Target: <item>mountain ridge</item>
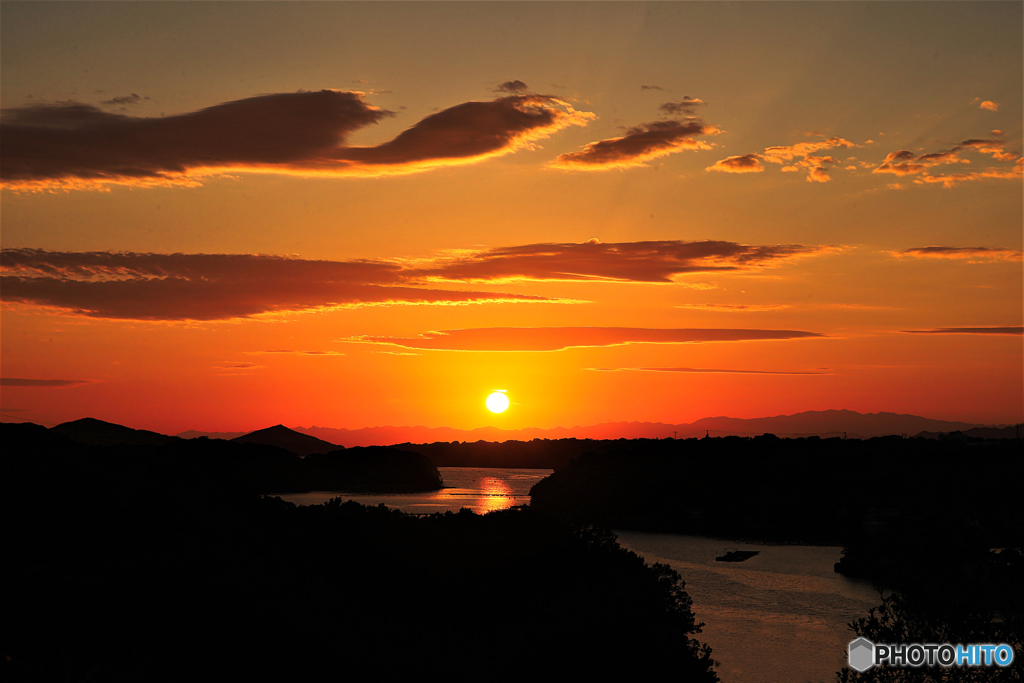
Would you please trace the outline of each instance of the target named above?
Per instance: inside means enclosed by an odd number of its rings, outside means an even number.
[[[507,429],[489,426],[465,430],[447,427],[403,426],[387,426],[352,429],[311,426],[295,426],[293,430],[345,447],[407,443],[430,443],[442,441],[495,441],[574,438],[586,439],[659,438],[705,436],[752,436],[768,433],[783,437],[818,436],[841,436],[861,438],[904,434],[911,437],[923,432],[935,434],[974,429],[1003,429],[1008,426],[933,419],[914,415],[888,412],[862,413],[845,409],[833,409],[757,418],[707,417],[688,423],[673,424],[656,422],[622,421],[570,427]]]

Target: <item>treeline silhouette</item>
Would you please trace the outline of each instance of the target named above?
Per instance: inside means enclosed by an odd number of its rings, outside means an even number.
[[[0,679],[35,681],[307,680],[343,676],[363,680],[484,676],[501,680],[549,675],[555,678],[671,674],[675,680],[716,682],[710,652],[693,638],[700,631],[680,577],[666,566],[646,567],[641,559],[619,547],[610,533],[518,509],[481,517],[469,512],[418,518],[387,509],[340,502],[302,508],[258,493],[283,457],[278,449],[210,440],[181,441],[158,446],[96,446],[76,443],[38,427],[1,425],[4,450],[0,460],[0,495],[4,524],[4,614],[0,628]]]

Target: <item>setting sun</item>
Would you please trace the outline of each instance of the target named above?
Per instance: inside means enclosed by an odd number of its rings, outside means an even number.
[[[494,413],[503,413],[509,406],[510,402],[504,390],[496,390],[489,395],[486,400],[486,405],[489,410]]]

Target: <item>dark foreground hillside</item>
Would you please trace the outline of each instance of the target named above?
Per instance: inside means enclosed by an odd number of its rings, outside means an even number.
[[[147,467],[113,450],[116,467],[104,465],[104,451],[94,450],[76,461],[58,448],[21,454],[12,484],[9,451],[0,458],[5,559],[0,574],[5,594],[0,639],[0,679],[21,681],[86,680],[116,681],[380,679],[417,678],[495,679],[663,676],[685,681],[715,681],[709,652],[692,638],[699,630],[679,577],[666,567],[646,567],[641,559],[619,548],[610,534],[515,509],[482,517],[467,512],[420,518],[352,503],[299,507],[230,484],[230,471],[222,468],[209,481],[163,457]],[[47,476],[25,476],[36,467]]]

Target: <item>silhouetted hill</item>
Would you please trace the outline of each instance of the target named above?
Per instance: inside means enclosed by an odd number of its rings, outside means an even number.
[[[195,430],[189,430],[176,434],[179,438],[186,439],[192,439],[204,437],[214,439],[232,440],[237,437],[243,436],[248,433],[243,431],[227,432],[207,432]]]
[[[74,442],[87,444],[111,446],[120,444],[137,445],[162,445],[178,440],[178,437],[165,435],[150,431],[134,429],[120,425],[92,418],[85,418],[63,423],[51,428],[51,431],[65,435]]]
[[[947,432],[992,426],[932,419],[911,415],[884,412],[864,414],[848,410],[825,410],[758,418],[707,417],[691,423],[675,424],[643,422],[616,422],[585,426],[507,430],[491,427],[463,430],[444,427],[374,427],[353,430],[321,427],[293,427],[297,431],[346,447],[371,445],[418,444],[459,441],[463,442],[492,441],[530,441],[536,439],[656,439],[710,434],[714,436],[774,434],[781,437],[818,436],[845,436],[862,439],[893,435],[915,435],[922,431]]]
[[[304,456],[331,452],[345,447],[327,442],[312,436],[297,432],[279,424],[268,428],[252,432],[230,440],[241,443],[253,443],[271,445],[287,450],[298,455]]]
[[[179,439],[96,421],[84,421],[87,427],[99,423],[101,429],[78,431],[79,441],[73,427],[67,428],[70,434],[32,424],[0,423],[3,448],[3,485],[15,488],[49,487],[57,480],[75,481],[77,486],[94,486],[96,477],[125,481],[148,477],[183,478],[189,481],[202,481],[204,487],[260,494],[314,491],[413,492],[441,489],[443,483],[435,465],[421,454],[386,447],[343,449],[332,446],[330,453],[316,453],[303,457],[274,445],[209,439]],[[147,495],[145,487],[141,485],[136,495]],[[133,438],[142,443],[127,443]]]

